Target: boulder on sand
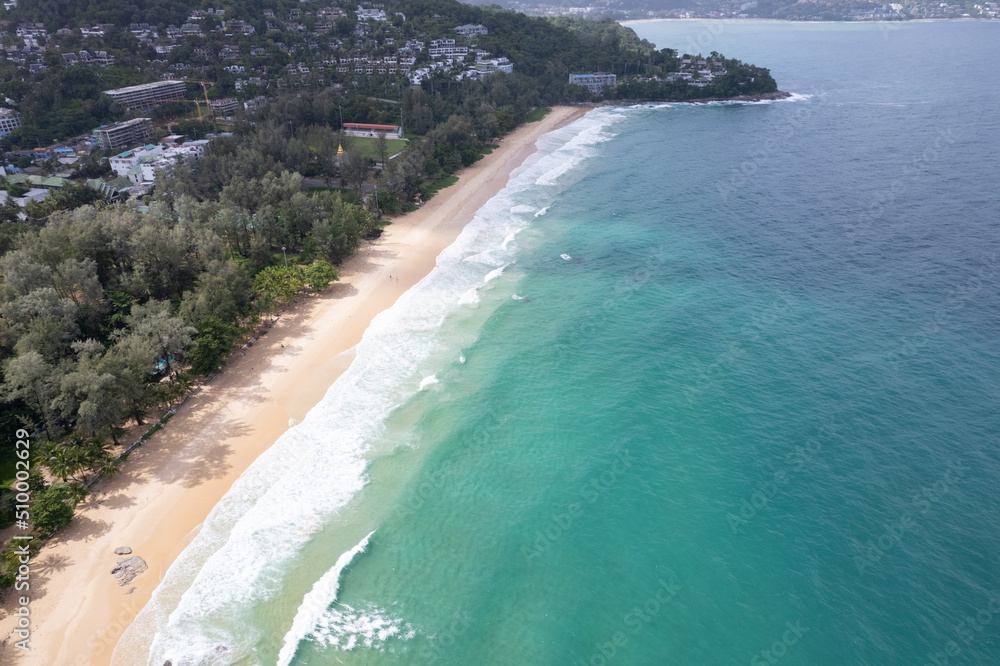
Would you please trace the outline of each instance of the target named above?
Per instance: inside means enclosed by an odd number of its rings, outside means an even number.
[[[118,586],[124,586],[131,582],[133,579],[147,570],[147,565],[143,559],[137,556],[125,558],[118,558],[118,564],[110,571],[118,580]]]

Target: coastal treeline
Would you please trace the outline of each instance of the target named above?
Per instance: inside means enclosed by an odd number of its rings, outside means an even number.
[[[65,520],[53,522],[51,512],[32,510],[33,525],[42,536],[70,520],[72,505],[84,495],[80,483],[98,472],[108,476],[118,471],[120,447],[128,425],[145,425],[149,411],[173,404],[191,388],[190,375],[213,373],[231,352],[235,343],[251,334],[260,319],[304,289],[322,289],[339,276],[332,264],[348,256],[375,226],[374,216],[357,204],[345,202],[337,193],[325,191],[309,196],[303,191],[301,174],[276,171],[229,181],[215,199],[199,199],[175,191],[156,197],[144,213],[126,205],[85,206],[52,214],[42,227],[21,224],[0,261],[0,389],[5,453],[10,453],[16,428],[32,432],[35,470],[45,469],[54,486],[39,489],[34,503],[54,492],[70,510],[59,513]],[[0,524],[8,524],[14,516],[9,487],[0,491]],[[291,244],[287,267],[279,245]]]

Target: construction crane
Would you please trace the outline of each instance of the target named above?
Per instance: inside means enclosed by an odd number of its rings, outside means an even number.
[[[200,122],[203,118],[201,107],[202,101],[198,99],[185,99],[181,100],[175,100],[179,102],[194,103],[198,111],[198,119]]]
[[[194,82],[198,83],[202,86],[205,105],[206,103],[206,116],[210,106],[207,94],[207,89],[206,84],[213,85],[213,83],[199,80],[194,80],[186,79],[185,82]],[[198,110],[198,117],[199,123],[203,118],[199,101],[195,100],[182,100],[189,102],[194,102]]]

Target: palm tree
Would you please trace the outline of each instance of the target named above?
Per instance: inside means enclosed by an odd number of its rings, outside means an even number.
[[[110,478],[116,475],[121,469],[122,464],[121,459],[111,454],[107,454],[102,460],[98,470],[101,475],[106,478]]]
[[[43,445],[41,463],[54,475],[64,482],[69,478],[78,473],[82,467],[78,448],[52,442],[47,442]]]
[[[91,491],[82,483],[69,483],[62,487],[65,493],[65,499],[69,500],[74,506],[84,499]]]
[[[159,400],[160,404],[169,408],[174,402],[183,398],[193,388],[193,381],[188,373],[180,373],[177,377],[176,381],[169,383],[165,386],[161,386],[159,390]]]

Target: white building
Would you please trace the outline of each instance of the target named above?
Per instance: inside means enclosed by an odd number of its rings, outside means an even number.
[[[468,53],[468,47],[464,46],[457,46],[454,39],[439,39],[431,41],[428,50],[429,55],[433,58],[450,57],[460,57],[464,58]]]
[[[266,99],[264,95],[259,95],[243,103],[245,110],[252,111],[261,108],[266,103]]]
[[[378,21],[388,21],[385,11],[381,9],[368,9],[358,6],[357,13],[357,21],[364,21],[373,20]]]
[[[616,86],[616,75],[607,73],[599,72],[595,73],[571,74],[570,73],[568,83],[587,87],[592,94],[601,94],[605,88],[612,88]]]
[[[465,24],[454,28],[457,33],[465,37],[470,37],[488,34],[488,29],[482,25]]]
[[[186,83],[179,81],[163,81],[104,91],[104,94],[119,102],[130,109],[149,109],[168,101],[183,100],[186,96]],[[98,50],[97,54],[103,53]]]
[[[157,170],[168,170],[178,161],[182,159],[198,159],[204,155],[204,150],[209,141],[204,139],[176,145],[149,145],[133,150],[126,151],[109,159],[111,168],[118,176],[127,178],[135,185],[146,183],[155,184]]]
[[[513,63],[506,57],[479,60],[476,64],[476,69],[485,73],[495,73],[493,72],[510,73],[513,71]]]
[[[21,126],[20,118],[18,113],[12,109],[6,108],[0,108],[0,136],[7,135],[15,129]]]

